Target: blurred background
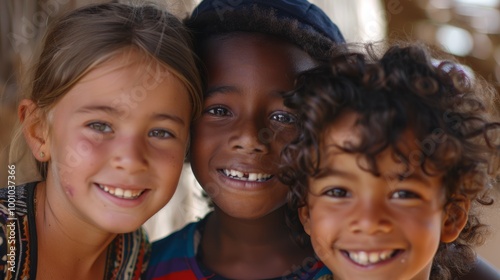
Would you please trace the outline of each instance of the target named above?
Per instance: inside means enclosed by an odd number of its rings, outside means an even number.
[[[435,46],[457,57],[463,64],[467,65],[499,89],[500,81],[500,0],[314,0],[310,1],[319,6],[337,23],[348,42],[358,42],[377,41],[389,39],[418,40]],[[19,86],[35,48],[39,42],[48,23],[62,12],[93,2],[106,2],[95,0],[0,0],[0,188],[7,185],[7,172],[9,144],[13,136],[16,118],[16,107],[20,97]],[[186,164],[176,194],[168,205],[145,224],[152,240],[158,239],[183,226],[186,222],[193,221],[203,216],[208,210],[200,189],[190,171],[190,167]],[[492,234],[484,245],[477,249],[479,254],[500,270],[500,207],[497,205],[484,212],[487,222],[492,225]],[[199,0],[155,0],[183,19],[188,15]],[[36,173],[24,171],[22,162],[17,168],[16,185],[36,179]],[[128,0],[119,2],[141,2]],[[496,201],[500,203],[500,194]]]

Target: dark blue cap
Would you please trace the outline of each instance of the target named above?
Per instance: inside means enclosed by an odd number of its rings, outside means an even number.
[[[311,28],[336,43],[344,43],[345,39],[337,26],[320,8],[315,5],[310,3],[306,0],[203,0],[194,10],[192,14],[193,18],[208,12],[213,12],[217,13],[222,22],[225,13],[256,5],[257,6],[266,9],[272,8],[275,12],[276,16],[289,19],[296,20],[306,28]]]

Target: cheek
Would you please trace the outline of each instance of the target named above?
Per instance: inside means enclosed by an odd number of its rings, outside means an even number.
[[[215,128],[211,129],[203,125],[199,125],[194,127],[192,133],[191,144],[189,150],[189,158],[190,162],[193,167],[193,170],[203,170],[207,169],[211,157],[219,154],[218,150],[224,149],[227,145],[229,134],[228,133]]]
[[[71,185],[69,186],[65,186],[64,188],[67,195],[72,198],[74,195],[74,191],[72,186]]]
[[[316,247],[322,247],[322,250],[327,250],[322,254],[327,254],[331,248],[331,246],[339,236],[342,228],[346,228],[347,226],[344,222],[346,213],[341,212],[339,209],[333,209],[326,203],[319,201],[310,200],[310,210],[309,214],[311,234],[312,241],[316,242]]]
[[[413,209],[404,209],[399,211],[395,211],[395,214],[399,214],[399,218],[401,223],[405,224],[409,227],[419,228],[419,229],[431,232],[432,231],[440,231],[441,226],[444,215],[442,210],[438,209],[428,209],[417,208]]]
[[[442,215],[441,211],[431,211],[422,209],[413,211],[409,209],[401,209],[393,215],[399,215],[396,222],[398,223],[398,228],[413,244],[417,251],[421,251],[424,256],[426,252],[434,253],[439,245],[441,235],[442,221]]]
[[[190,151],[197,151],[190,154],[197,156],[197,152],[202,152],[206,150],[206,147],[213,146],[218,140],[216,136],[224,133],[219,133],[219,129],[216,127],[210,127],[202,122],[194,123],[191,130],[191,140]]]
[[[51,153],[55,158],[59,164],[62,164],[67,166],[74,167],[84,161],[92,157],[96,154],[102,153],[104,149],[102,144],[104,140],[102,135],[85,130],[72,132],[68,131],[59,131],[54,132],[54,136],[51,142]]]
[[[317,199],[313,200],[310,200],[310,217],[317,231],[325,233],[330,232],[334,232],[338,228],[342,226],[342,221],[346,214],[339,207],[334,207],[321,199]]]
[[[316,254],[320,259],[326,263],[332,256],[332,245],[335,239],[332,235],[335,232],[329,227],[330,223],[323,220],[311,220],[311,242],[313,246],[314,250]],[[315,217],[311,217],[311,219],[315,219]]]
[[[290,142],[296,137],[298,133],[296,128],[282,128],[281,130],[275,131],[274,139],[277,145],[281,148],[283,147]]]
[[[54,137],[51,143],[51,158],[49,164],[49,168],[62,184],[68,184],[72,182],[74,177],[78,177],[78,173],[81,171],[93,169],[94,166],[98,165],[106,151],[105,147],[102,147],[99,142],[91,141],[85,136],[76,136],[71,137]],[[65,190],[68,194],[73,195],[73,190]]]
[[[159,174],[163,174],[166,176],[171,176],[179,173],[183,166],[185,157],[184,146],[178,144],[178,148],[172,148],[166,151],[156,153],[154,152],[151,153],[152,157],[150,161],[150,166],[158,170]]]

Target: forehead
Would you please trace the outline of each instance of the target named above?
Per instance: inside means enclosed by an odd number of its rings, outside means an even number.
[[[295,45],[282,39],[269,35],[257,33],[234,32],[229,34],[221,35],[210,38],[205,42],[203,52],[204,61],[207,66],[209,71],[209,75],[218,69],[237,69],[243,65],[251,65],[262,68],[262,70],[273,69],[289,74],[296,74],[311,68],[316,65],[315,61],[304,51]]]
[[[129,71],[131,76],[128,82],[133,83],[137,83],[144,79],[150,78],[151,74],[158,75],[168,75],[172,74],[168,67],[158,60],[133,47],[126,47],[110,53],[97,60],[95,64],[88,68],[86,73],[78,83],[90,82],[97,79],[106,76],[110,77],[123,75]],[[110,85],[114,84],[109,80]]]
[[[360,138],[359,128],[355,127],[360,116],[356,113],[352,111],[344,111],[339,114],[334,120],[334,121],[327,125],[322,136],[320,142],[323,148],[334,146],[346,147],[346,146],[351,144],[358,145],[361,139]]]
[[[422,173],[422,168],[421,161],[425,155],[411,126],[407,128],[400,134],[396,136],[396,141],[391,143],[388,135],[381,135],[375,136],[376,131],[370,131],[370,128],[364,127],[359,123],[361,115],[353,111],[347,110],[340,113],[326,128],[321,136],[320,145],[322,161],[322,165],[328,165],[335,163],[341,165],[345,164],[340,160],[335,159],[340,155],[346,155],[344,148],[348,149],[364,147],[359,154],[351,154],[360,159],[358,163],[369,170],[365,156],[369,153],[375,152],[378,148],[370,146],[366,146],[366,142],[374,137],[381,141],[389,141],[389,146],[375,153],[375,158],[377,166],[382,173],[408,170],[409,167],[413,172]],[[425,169],[436,175],[442,175],[430,162],[425,161]],[[403,158],[395,158],[395,154],[397,148],[397,154]],[[379,130],[378,133],[383,133]]]
[[[111,108],[122,116],[134,116],[143,113],[148,114],[154,111],[170,111],[185,115],[179,108],[190,104],[187,90],[180,80],[170,72],[168,67],[138,51],[124,50],[114,54],[90,69],[56,104],[52,109],[59,112],[70,113],[74,110],[79,112],[84,108]],[[170,100],[176,100],[177,105],[173,106]],[[82,110],[88,113],[92,110]],[[56,106],[63,103],[65,106]],[[62,111],[62,107],[67,108]]]
[[[369,131],[371,127],[363,127],[360,123],[361,115],[354,111],[347,109],[339,113],[331,123],[327,124],[323,134],[322,135],[321,143],[327,146],[335,145],[345,147],[348,145],[358,145],[363,141],[367,140],[362,137],[366,138],[371,136],[376,137]],[[398,149],[405,153],[410,153],[412,150],[419,149],[417,136],[411,126],[408,126],[400,135],[396,135],[398,140],[396,144],[397,144]],[[376,136],[380,141],[386,141],[389,135],[380,134]],[[361,132],[362,129],[368,130],[368,134],[364,131],[364,133]],[[378,133],[383,133],[379,131]]]

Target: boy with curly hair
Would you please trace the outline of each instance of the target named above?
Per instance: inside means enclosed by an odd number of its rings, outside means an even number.
[[[298,219],[290,221],[307,233],[318,256],[333,273],[333,279],[457,279],[473,267],[476,259],[472,246],[484,239],[484,226],[475,210],[480,204],[489,205],[494,202],[486,195],[499,173],[500,141],[500,124],[492,112],[491,98],[495,92],[477,77],[471,78],[460,65],[450,61],[433,60],[427,49],[420,45],[399,46],[394,45],[380,59],[369,45],[366,54],[354,51],[334,57],[330,63],[307,72],[300,77],[297,90],[286,99],[285,105],[297,110],[302,123],[299,135],[284,151],[283,182],[291,187],[289,202],[298,212]],[[499,279],[498,271],[486,269],[483,262],[481,271],[474,274],[475,279]]]

